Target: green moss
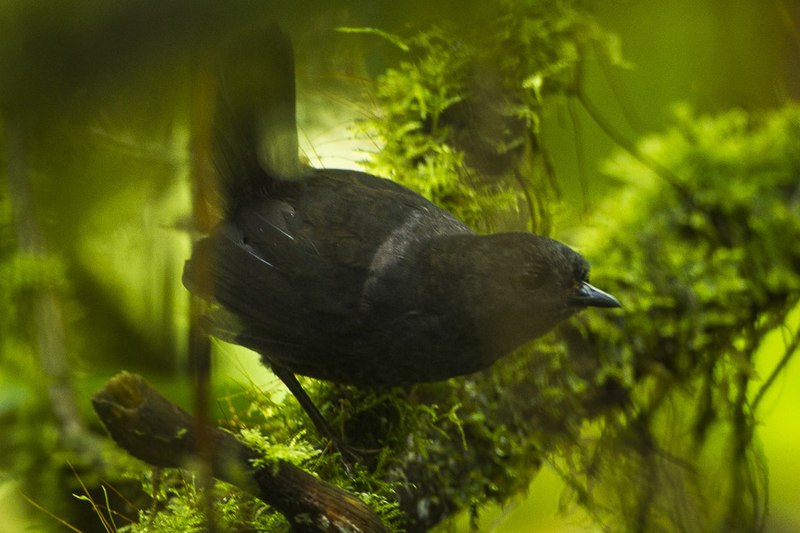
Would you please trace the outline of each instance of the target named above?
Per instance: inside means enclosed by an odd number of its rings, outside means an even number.
[[[546,102],[572,94],[580,82],[580,69],[589,47],[613,63],[620,63],[617,40],[569,2],[551,1],[505,1],[498,3],[496,18],[481,25],[480,31],[465,33],[437,26],[405,39],[372,29],[362,30],[380,35],[401,48],[408,58],[378,76],[372,96],[377,107],[376,114],[360,122],[359,131],[380,148],[362,163],[374,174],[388,177],[414,189],[480,231],[494,230],[513,214],[517,225],[527,217],[530,227],[545,235],[553,228],[550,212],[559,190],[539,128]]]
[[[154,499],[150,508],[140,510],[136,522],[119,528],[120,533],[152,533],[168,531],[178,533],[199,533],[207,530],[207,520],[204,511],[204,496],[194,477],[187,477],[179,470],[167,470],[165,471],[150,471],[141,477],[144,491]],[[216,527],[223,531],[277,532],[289,530],[289,526],[282,516],[269,510],[265,504],[234,488],[221,483],[216,483],[212,489],[213,514]]]
[[[601,438],[586,452],[579,454],[592,469],[573,472],[587,505],[611,523],[626,530],[753,530],[763,519],[766,507],[765,470],[755,434],[759,416],[753,401],[760,396],[761,378],[754,373],[759,344],[769,332],[782,326],[800,298],[800,249],[792,244],[800,233],[798,170],[800,166],[797,133],[800,126],[800,108],[789,104],[783,110],[757,115],[735,110],[717,117],[696,117],[684,107],[677,111],[675,124],[668,132],[642,141],[639,148],[647,159],[659,162],[671,175],[658,174],[630,154],[620,153],[609,161],[606,170],[624,184],[602,212],[603,228],[585,234],[583,241],[585,254],[596,259],[592,274],[625,303],[623,314],[587,314],[587,325],[594,332],[590,352],[615,366],[632,397],[632,406],[622,423],[606,423]]]

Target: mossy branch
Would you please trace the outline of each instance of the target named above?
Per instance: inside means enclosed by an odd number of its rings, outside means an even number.
[[[369,507],[350,493],[319,479],[292,465],[278,461],[268,466],[254,467],[252,463],[259,455],[244,445],[231,434],[215,427],[208,427],[206,432],[212,448],[211,475],[246,490],[284,514],[297,531],[317,532],[330,531],[382,532],[387,530],[377,516]],[[154,466],[167,467],[184,467],[190,464],[198,449],[199,444],[193,417],[161,395],[140,376],[123,372],[109,380],[103,389],[91,397],[95,410],[115,441],[130,454]]]

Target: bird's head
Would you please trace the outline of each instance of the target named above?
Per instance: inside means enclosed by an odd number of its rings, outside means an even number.
[[[471,311],[475,324],[498,357],[525,342],[545,334],[560,322],[587,307],[620,307],[620,303],[612,296],[589,284],[589,264],[580,254],[556,240],[527,233],[504,233],[477,237],[474,243],[475,249],[471,256],[473,267],[463,280],[469,287],[465,292],[473,295],[466,304]]]

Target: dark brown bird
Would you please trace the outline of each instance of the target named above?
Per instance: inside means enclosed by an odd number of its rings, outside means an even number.
[[[482,370],[521,344],[540,336],[584,307],[619,307],[618,300],[588,284],[589,265],[579,254],[558,241],[527,233],[477,234],[452,215],[399,184],[358,171],[305,168],[299,161],[296,130],[293,62],[289,40],[275,28],[232,46],[221,69],[213,153],[226,204],[225,217],[210,235],[198,242],[184,272],[184,284],[194,293],[221,306],[210,318],[214,335],[255,350],[295,394],[318,425],[321,419],[293,376],[297,374],[358,386],[403,385],[441,380]],[[199,281],[201,268],[208,268],[211,283],[205,289]]]

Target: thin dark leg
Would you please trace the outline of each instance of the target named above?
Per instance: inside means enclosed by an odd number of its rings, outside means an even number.
[[[298,401],[309,417],[319,433],[330,440],[335,444],[339,444],[339,440],[335,435],[332,430],[311,399],[307,394],[293,373],[283,368],[273,364],[272,370],[281,380]]]
[[[369,453],[376,453],[380,450],[365,450],[351,447],[346,445],[343,440],[337,437],[327,422],[292,372],[284,368],[272,364],[272,369],[276,376],[279,377],[296,399],[309,417],[317,430],[323,437],[327,438],[340,453],[343,466],[350,477],[353,477],[351,466],[346,458],[360,462],[364,459],[362,454]]]

